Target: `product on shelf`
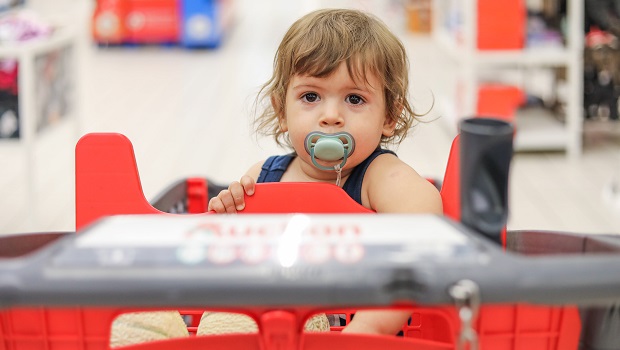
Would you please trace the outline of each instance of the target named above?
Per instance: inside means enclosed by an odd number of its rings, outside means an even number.
[[[477,48],[483,50],[512,49],[519,49],[523,48],[525,41],[526,8],[523,0],[478,0],[478,11]]]
[[[146,44],[178,44],[186,47],[197,48],[214,48],[219,46],[227,29],[230,25],[233,9],[233,0],[98,0],[92,21],[92,32],[95,42],[101,45]]]
[[[18,82],[19,76],[19,63],[17,57],[0,57],[0,139],[17,139],[20,137],[19,106],[18,100],[19,90]],[[53,34],[54,30],[52,26],[39,18],[35,13],[24,10],[19,10],[0,17],[0,45],[18,45],[29,42],[47,39]],[[10,6],[16,6],[16,3]]]
[[[432,29],[432,4],[431,0],[408,0],[405,4],[405,8],[407,15],[407,27],[409,31],[416,33],[430,33]]]
[[[498,118],[511,122],[514,122],[515,111],[524,103],[526,98],[524,92],[519,88],[515,86],[500,84],[490,84],[489,83],[479,85],[478,89],[477,108],[477,116],[486,116]]]
[[[586,34],[584,54],[584,106],[586,118],[593,120],[599,120],[603,121],[619,119],[620,79],[620,50],[618,43],[618,39],[612,34],[594,27]]]

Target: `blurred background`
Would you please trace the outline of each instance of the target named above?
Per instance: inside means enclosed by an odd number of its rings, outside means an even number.
[[[240,177],[250,165],[273,154],[286,152],[271,140],[257,137],[251,128],[254,100],[261,84],[270,78],[274,52],[286,30],[299,16],[322,7],[351,7],[371,12],[383,19],[402,40],[411,58],[410,97],[416,110],[426,115],[397,149],[398,155],[426,178],[442,179],[451,142],[457,132],[459,119],[470,116],[496,116],[516,123],[515,154],[511,168],[508,229],[533,229],[590,233],[620,233],[620,124],[618,117],[620,90],[620,63],[618,1],[540,0],[323,0],[41,0],[3,1],[0,6],[0,234],[42,231],[74,231],[74,147],[80,136],[92,132],[117,132],[126,135],[133,143],[145,197],[151,200],[173,182],[191,176],[203,176],[223,185]]]

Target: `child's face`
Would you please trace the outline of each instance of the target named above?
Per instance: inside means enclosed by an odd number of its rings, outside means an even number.
[[[304,141],[308,133],[315,131],[327,133],[347,132],[352,135],[355,141],[355,150],[348,160],[344,168],[351,168],[359,164],[374,151],[380,142],[382,135],[390,136],[396,124],[387,118],[384,93],[379,80],[374,74],[367,73],[368,84],[361,82],[357,83],[349,76],[346,64],[342,63],[330,76],[321,78],[297,75],[292,78],[287,90],[285,114],[280,123],[283,131],[288,131],[290,140],[298,155],[306,162],[311,164],[310,157],[305,150]],[[340,163],[340,161],[329,162],[318,160],[319,164],[330,167]]]

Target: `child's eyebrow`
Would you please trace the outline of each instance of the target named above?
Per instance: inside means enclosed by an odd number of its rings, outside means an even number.
[[[300,84],[295,85],[291,88],[293,89],[308,88],[319,88],[319,86],[317,85],[304,83],[300,83]]]
[[[338,94],[361,94],[365,96],[368,95],[375,94],[374,90],[360,88],[353,86],[347,86],[338,90]],[[324,87],[317,86],[313,85],[301,84],[293,87],[291,90],[298,94],[301,91],[308,91],[319,92],[326,91]]]
[[[305,83],[301,83],[293,86],[292,87],[293,90],[304,89],[320,89],[321,87],[320,85]],[[370,92],[371,90],[370,88],[362,86],[356,85],[348,85],[343,87],[341,90],[345,90],[348,91],[353,90],[363,92]]]

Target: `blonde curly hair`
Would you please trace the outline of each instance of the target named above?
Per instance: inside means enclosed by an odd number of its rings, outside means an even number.
[[[409,64],[405,48],[402,43],[380,19],[361,11],[346,9],[322,9],[310,13],[297,20],[289,29],[282,40],[274,57],[272,77],[262,86],[256,100],[256,106],[263,105],[265,109],[256,115],[254,122],[258,133],[267,136],[273,136],[278,145],[292,146],[280,127],[279,121],[285,117],[285,103],[287,88],[292,77],[296,75],[307,75],[315,77],[326,77],[336,70],[340,63],[345,62],[350,76],[356,81],[368,83],[367,74],[372,73],[378,78],[383,87],[386,106],[386,115],[397,123],[393,135],[381,137],[381,145],[401,143],[419,115],[415,114],[407,98],[409,79]]]

